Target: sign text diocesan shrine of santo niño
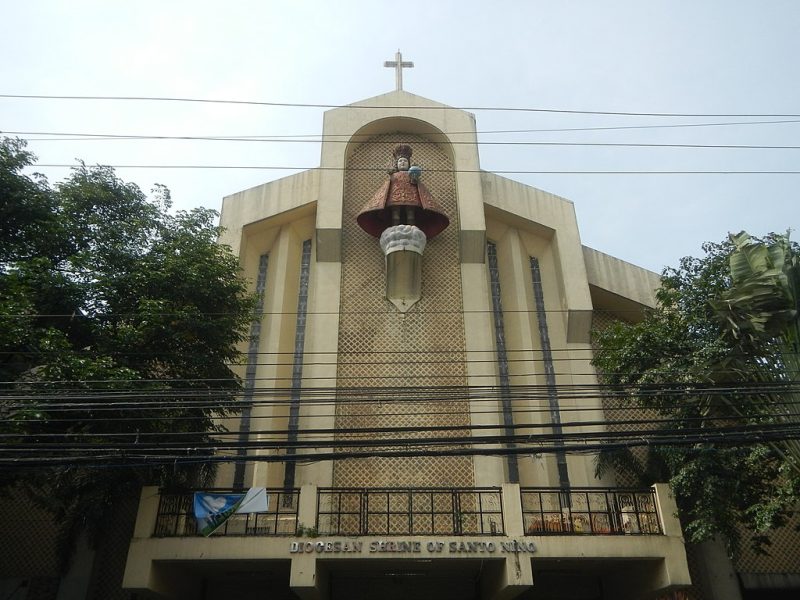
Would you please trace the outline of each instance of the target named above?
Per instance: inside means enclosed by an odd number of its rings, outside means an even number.
[[[456,554],[531,553],[535,552],[536,548],[533,542],[512,540],[511,541],[439,540],[388,541],[376,540],[367,542],[348,539],[328,539],[315,541],[295,541],[290,543],[289,553],[346,554],[407,553]]]

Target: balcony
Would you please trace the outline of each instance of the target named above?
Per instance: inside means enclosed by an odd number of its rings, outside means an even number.
[[[573,488],[566,490],[555,488],[522,488],[520,492],[525,535],[661,535],[662,531],[654,490],[635,490],[592,488]]]
[[[501,592],[509,597],[531,588],[534,580],[544,581],[555,565],[562,572],[600,574],[606,587],[618,598],[639,598],[688,585],[689,577],[676,505],[665,483],[650,489],[570,488],[520,488],[518,484],[473,488],[321,488],[307,483],[299,489],[270,489],[267,512],[234,515],[208,538],[199,536],[193,510],[193,491],[174,493],[151,487],[143,488],[134,534],[130,545],[124,581],[125,589],[153,592],[169,598],[187,598],[187,589],[202,580],[223,581],[233,571],[280,574],[286,586],[304,600],[325,600],[325,577],[385,573],[387,568],[417,571],[423,564],[431,573],[472,572],[492,599]],[[635,567],[645,576],[630,592],[630,571]],[[234,490],[215,489],[210,491],[224,493]]]
[[[269,507],[268,512],[234,515],[213,535],[218,536],[295,536],[311,532],[315,535],[351,536],[501,536],[506,534],[502,488],[318,488],[316,497],[315,528],[302,529],[298,516],[301,490],[268,489]],[[654,491],[601,488],[520,488],[523,534],[533,536],[596,535],[659,535],[663,533]],[[152,537],[187,537],[200,535],[193,513],[193,490],[179,493],[161,492]],[[234,493],[233,489],[214,489],[209,491],[219,493]]]
[[[290,536],[298,534],[298,510],[300,490],[267,489],[269,501],[267,512],[233,515],[213,534],[227,536]],[[153,537],[177,537],[200,536],[193,508],[193,495],[195,490],[178,493],[161,492],[160,496]],[[240,490],[215,488],[197,491],[225,494],[240,493]]]
[[[475,535],[504,535],[504,525],[501,488],[319,488],[317,498],[317,530],[320,535],[367,536],[396,536],[445,535],[452,536]]]

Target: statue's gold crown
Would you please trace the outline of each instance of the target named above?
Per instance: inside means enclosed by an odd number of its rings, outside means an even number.
[[[401,157],[408,158],[409,162],[412,155],[412,149],[410,145],[404,144],[400,144],[395,147],[393,154],[395,160]]]

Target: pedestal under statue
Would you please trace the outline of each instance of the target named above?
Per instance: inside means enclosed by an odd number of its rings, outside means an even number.
[[[387,181],[376,191],[357,216],[358,225],[369,234],[380,239],[380,244],[386,258],[386,297],[403,313],[421,298],[421,265],[422,255],[427,242],[448,227],[449,219],[426,187],[420,181],[422,170],[418,165],[410,165],[412,150],[410,146],[402,144],[396,147],[393,154],[394,166]]]

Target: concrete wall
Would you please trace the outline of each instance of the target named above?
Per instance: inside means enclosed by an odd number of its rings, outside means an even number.
[[[325,113],[323,131],[326,140],[353,139],[347,146],[333,141],[324,141],[322,147],[320,189],[317,228],[319,261],[339,261],[341,250],[340,243],[343,211],[342,196],[344,185],[344,171],[340,169],[345,163],[346,155],[355,151],[360,138],[398,131],[403,131],[441,140],[443,147],[451,149],[454,168],[459,174],[457,178],[462,262],[482,262],[484,254],[484,225],[477,145],[473,143],[448,144],[453,140],[447,132],[457,131],[459,142],[477,142],[474,115],[432,101],[403,91],[395,91]]]
[[[409,537],[367,536],[357,538],[365,549],[357,553],[291,552],[292,542],[325,546],[335,541],[352,543],[353,538],[248,536],[244,537],[227,536],[172,538],[151,538],[158,508],[158,497],[156,488],[144,488],[123,584],[126,589],[153,592],[167,598],[199,599],[203,580],[214,578],[215,569],[222,561],[230,565],[240,563],[240,570],[266,568],[291,560],[290,583],[293,591],[302,598],[323,599],[327,593],[323,575],[350,568],[348,563],[369,572],[371,560],[380,568],[388,558],[394,560],[395,569],[402,570],[403,560],[418,565],[422,560],[434,574],[439,569],[446,570],[451,562],[476,557],[487,561],[486,573],[479,572],[482,598],[489,600],[511,598],[536,586],[535,573],[552,564],[558,564],[560,570],[593,573],[599,565],[606,565],[600,573],[605,587],[614,592],[612,597],[634,600],[688,585],[689,580],[680,528],[673,515],[676,511],[674,501],[665,486],[656,487],[656,497],[663,535],[619,536],[526,536],[523,532],[519,485],[504,484],[502,488],[505,535],[456,538],[437,536],[421,537],[419,550],[414,552],[369,552],[371,542],[409,542]],[[316,485],[304,485],[301,490],[298,519],[306,523],[316,523]],[[494,544],[494,551],[473,556],[448,549],[452,541],[458,544],[464,541]],[[502,551],[502,544],[524,544],[526,550],[510,553]]]
[[[589,331],[595,299],[622,312],[652,305],[658,276],[582,246],[573,204],[565,199],[480,170],[477,147],[476,142],[475,116],[402,91],[397,91],[325,113],[323,131],[326,140],[350,139],[349,144],[327,141],[322,144],[320,167],[225,197],[223,204],[221,242],[230,245],[241,259],[245,277],[254,285],[261,254],[269,257],[257,376],[260,386],[288,387],[295,336],[299,266],[303,240],[313,240],[302,388],[334,388],[339,382],[342,297],[369,289],[350,290],[343,263],[347,259],[343,236],[352,221],[346,165],[362,154],[363,144],[397,134],[435,144],[455,173],[456,278],[460,276],[466,382],[470,386],[497,386],[498,372],[486,247],[487,239],[496,244],[511,385],[545,385],[541,342],[529,260],[534,256],[540,265],[547,327],[553,354],[557,386],[597,383],[590,361]],[[564,561],[578,571],[589,569],[587,560],[610,568],[604,583],[620,598],[632,598],[688,584],[680,527],[673,522],[674,504],[662,488],[659,493],[665,536],[560,536],[538,539],[535,559],[503,558],[488,566],[482,586],[484,597],[510,597],[531,587],[538,562]],[[288,557],[286,538],[152,539],[153,492],[142,497],[139,521],[126,572],[126,587],[153,590],[175,598],[193,585],[179,565],[200,565],[208,561],[291,561],[291,586],[300,597],[317,598],[326,595],[323,582],[330,568],[312,556]],[[507,538],[523,535],[518,486],[508,485],[503,458],[487,456],[473,458],[474,485],[503,486]],[[330,486],[333,480],[331,461],[298,466],[296,484],[302,485],[301,520],[306,524],[315,521],[314,486]],[[553,454],[520,455],[520,483],[532,486],[558,486],[559,479]],[[562,422],[604,420],[600,400],[561,398]],[[549,432],[550,415],[542,398],[519,401],[513,422],[541,427],[536,432]],[[566,459],[572,486],[613,485],[613,479],[596,480],[591,457],[571,455]],[[474,433],[479,436],[503,432],[497,399],[471,402],[471,423],[498,427]],[[257,463],[248,467],[246,482],[253,485],[281,486],[284,467],[279,463]],[[330,406],[301,404],[302,427],[333,428],[336,423]],[[260,428],[286,429],[286,406],[260,405],[252,412]],[[636,564],[636,596],[624,588],[630,577],[625,564]],[[437,273],[427,264],[422,296],[436,284]],[[230,484],[233,469],[220,470],[219,486]],[[597,431],[599,425],[573,425],[569,431]],[[435,561],[442,557],[425,554],[419,558]]]

